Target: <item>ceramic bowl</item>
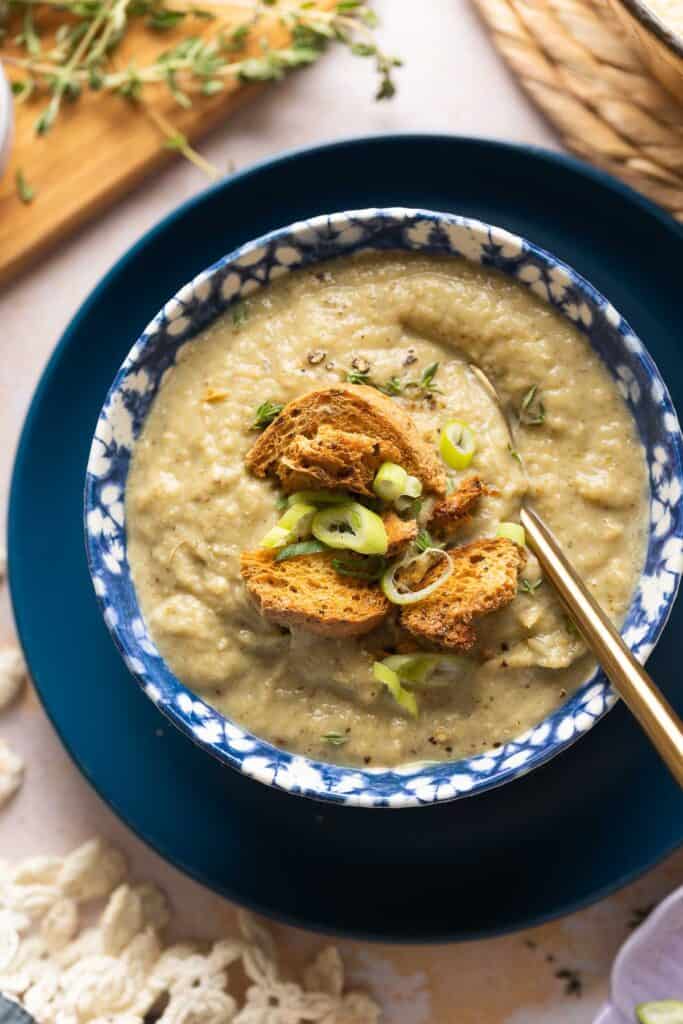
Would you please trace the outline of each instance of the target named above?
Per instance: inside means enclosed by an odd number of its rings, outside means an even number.
[[[525,774],[553,757],[593,726],[617,699],[599,670],[565,703],[537,726],[500,747],[473,758],[435,765],[408,765],[391,770],[363,770],[327,764],[277,749],[225,717],[183,686],[165,663],[148,632],[139,607],[126,552],[124,493],[131,455],[161,380],[173,367],[179,347],[233,303],[299,267],[369,248],[457,255],[512,276],[578,326],[604,360],[638,424],[650,471],[650,525],[646,564],[637,585],[623,629],[624,638],[642,662],[648,657],[665,624],[678,588],[683,557],[682,448],[678,420],[667,390],[647,350],[615,308],[571,268],[523,239],[497,227],[453,215],[399,208],[338,213],[293,224],[240,247],[200,274],[170,299],[135,343],[113,383],[98,420],[88,463],[85,492],[86,546],[94,587],[107,625],[129,669],[146,694],[170,720],[212,756],[252,778],[290,792],[335,802],[371,807],[401,807],[427,804],[475,794]]]
[[[0,63],[0,176],[1,178],[7,164],[11,147],[14,121],[12,96],[9,84]]]

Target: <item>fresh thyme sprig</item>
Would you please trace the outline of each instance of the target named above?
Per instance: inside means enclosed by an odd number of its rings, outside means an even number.
[[[22,55],[2,54],[5,63],[24,73],[11,84],[17,102],[45,94],[50,100],[34,124],[37,134],[45,134],[54,126],[65,100],[77,100],[84,90],[120,95],[133,102],[140,102],[149,88],[160,85],[168,89],[178,105],[186,109],[198,98],[222,92],[231,81],[262,82],[281,79],[287,72],[314,63],[331,43],[341,43],[357,56],[373,58],[379,77],[378,100],[394,95],[393,71],[402,62],[380,50],[374,38],[375,16],[370,6],[360,0],[341,0],[329,9],[321,9],[309,0],[250,0],[244,3],[245,20],[227,32],[219,0],[202,0],[202,6],[177,7],[174,0],[4,0],[0,5],[0,41],[18,23],[14,43],[24,51]],[[205,34],[190,34],[146,65],[129,64],[123,68],[114,67],[112,57],[135,18],[155,33],[173,29],[189,19],[215,23]],[[214,171],[207,162],[197,158],[184,135],[154,119],[167,138],[167,143],[207,171]],[[275,16],[288,31],[289,39],[284,45],[272,47],[258,33]],[[54,33],[43,35],[39,24],[42,11],[60,12],[65,18]],[[253,55],[251,41],[258,42],[261,51]],[[142,102],[141,106],[150,114],[152,108]]]
[[[394,375],[384,382],[377,382],[371,375],[369,365],[353,365],[346,375],[346,382],[353,384],[370,386],[390,396],[396,396],[412,391],[420,397],[424,397],[440,390],[434,383],[434,379],[439,368],[439,363],[435,362],[426,367],[418,380],[404,379]]]

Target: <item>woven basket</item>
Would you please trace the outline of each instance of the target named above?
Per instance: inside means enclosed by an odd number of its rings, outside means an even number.
[[[619,7],[620,17],[618,22],[607,0],[473,0],[491,32],[493,41],[529,95],[557,129],[569,150],[612,173],[669,210],[678,219],[683,221],[683,106],[654,78],[650,69],[653,57],[646,59],[636,34],[621,23],[636,20],[622,5],[622,0],[610,0]]]

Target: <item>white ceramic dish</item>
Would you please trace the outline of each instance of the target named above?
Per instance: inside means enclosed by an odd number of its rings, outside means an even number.
[[[12,141],[14,122],[13,106],[11,90],[8,82],[0,63],[0,178],[4,172],[8,161]]]

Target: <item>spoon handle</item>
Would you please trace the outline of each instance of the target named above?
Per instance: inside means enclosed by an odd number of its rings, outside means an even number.
[[[523,507],[520,514],[520,521],[525,530],[529,546],[538,559],[545,575],[555,588],[587,644],[594,654],[611,682],[641,725],[679,785],[683,788],[683,724],[676,713],[628,648],[610,620],[589,592],[579,576],[566,559],[556,539],[540,517],[531,509]]]

